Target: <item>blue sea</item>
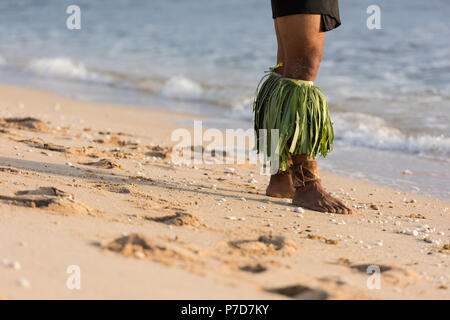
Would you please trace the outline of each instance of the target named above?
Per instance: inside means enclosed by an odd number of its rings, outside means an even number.
[[[1,0],[0,5],[0,81],[50,90],[71,98],[197,113],[211,117],[210,126],[248,128],[252,126],[252,102],[256,85],[265,70],[274,65],[276,60],[276,44],[269,0],[190,0]],[[328,171],[376,182],[380,184],[450,199],[450,44],[450,2],[446,0],[341,0],[340,5],[342,26],[326,35],[324,58],[316,82],[328,98],[336,135],[335,151],[325,160],[320,160],[322,167]],[[74,4],[81,8],[81,30],[70,30],[66,27],[67,7]],[[369,30],[366,23],[368,6],[376,4],[381,8],[381,29]],[[399,173],[406,168],[414,173],[406,176]]]

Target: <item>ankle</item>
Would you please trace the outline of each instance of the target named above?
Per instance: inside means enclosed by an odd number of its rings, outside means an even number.
[[[293,155],[292,157],[292,161],[294,165],[300,164],[305,162],[306,161],[311,160],[313,159],[308,159],[307,155],[301,154],[303,155]]]

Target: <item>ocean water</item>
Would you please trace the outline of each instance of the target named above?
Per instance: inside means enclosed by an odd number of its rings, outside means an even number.
[[[276,44],[269,1],[253,0],[190,0],[95,0],[1,0],[0,5],[0,81],[52,90],[69,97],[122,104],[135,104],[145,107],[160,107],[206,115],[218,120],[209,122],[211,126],[251,128],[253,98],[256,85],[264,71],[275,64]],[[446,198],[450,198],[450,137],[449,133],[450,113],[450,2],[446,0],[401,0],[391,1],[341,0],[340,5],[343,26],[327,34],[323,61],[316,81],[328,98],[336,135],[335,151],[321,164],[329,170],[396,187]],[[76,3],[81,9],[81,30],[67,30],[66,25],[66,7]],[[375,3],[381,7],[381,30],[369,30],[366,25],[367,7]],[[399,172],[405,169],[413,170],[413,175],[403,176]]]

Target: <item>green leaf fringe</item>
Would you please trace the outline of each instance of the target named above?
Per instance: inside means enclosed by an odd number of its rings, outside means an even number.
[[[334,138],[333,126],[329,116],[327,102],[321,90],[317,87],[308,82],[283,77],[274,71],[270,71],[262,78],[258,86],[253,108],[255,114],[254,125],[256,140],[257,153],[265,152],[268,158],[271,152],[270,146],[272,129],[279,129],[278,145],[276,149],[279,154],[279,171],[285,171],[289,168],[288,160],[290,154],[294,155],[305,154],[310,158],[315,158],[319,153],[324,157],[331,151]],[[267,129],[267,144],[265,149],[261,144],[262,137],[258,135],[260,129]]]

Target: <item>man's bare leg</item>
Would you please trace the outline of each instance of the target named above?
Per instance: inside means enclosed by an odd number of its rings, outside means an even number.
[[[320,15],[308,15],[301,14],[282,17],[275,19],[275,26],[279,48],[278,53],[280,53],[280,45],[281,49],[283,66],[282,73],[285,77],[310,81],[314,81],[317,75],[322,57],[325,33],[321,31],[321,19]],[[319,179],[314,181],[310,181],[301,186],[297,185],[293,199],[293,204],[299,205],[303,207],[318,211],[348,214],[353,213],[341,201],[333,197],[326,192]],[[286,187],[280,187],[283,178],[278,174],[271,177],[268,189],[273,194],[277,194],[277,190],[281,190],[278,194],[282,194],[285,189],[289,189],[293,181],[286,181]],[[313,159],[307,159],[305,155],[297,155],[292,158],[294,167]]]
[[[282,198],[293,198],[295,191],[293,184],[290,170],[287,171],[275,174],[271,176],[269,184],[266,190],[266,195],[273,197]],[[283,46],[282,46],[277,24],[275,22],[275,29],[277,36],[277,48],[278,46],[277,55],[277,65],[280,65],[285,59]],[[276,69],[278,73],[283,74],[284,67],[282,66]]]

